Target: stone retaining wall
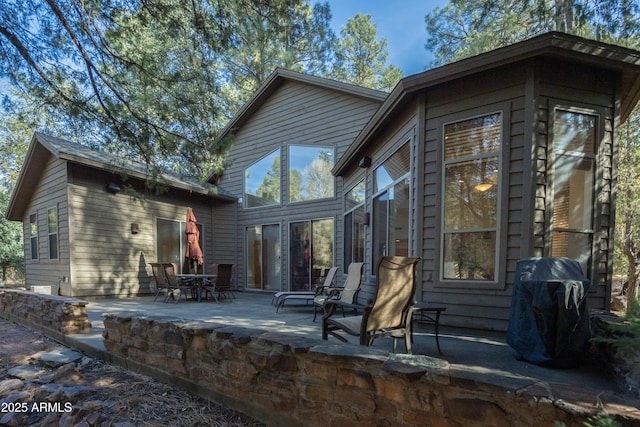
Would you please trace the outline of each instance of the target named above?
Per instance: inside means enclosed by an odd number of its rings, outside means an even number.
[[[86,308],[86,301],[54,295],[43,294],[20,290],[2,289],[0,293],[0,316],[4,318],[27,326],[33,329],[39,330],[56,339],[60,339],[66,335],[90,332],[91,327]]]
[[[241,411],[271,425],[311,426],[346,425],[380,426],[421,425],[458,427],[463,426],[553,426],[555,421],[564,422],[567,427],[580,427],[595,410],[592,403],[589,409],[556,396],[549,385],[529,379],[503,376],[452,365],[443,360],[425,356],[393,354],[377,349],[347,344],[329,344],[325,341],[206,322],[190,322],[163,317],[154,317],[133,313],[118,313],[105,316],[104,344],[112,362],[185,388],[189,391]]]

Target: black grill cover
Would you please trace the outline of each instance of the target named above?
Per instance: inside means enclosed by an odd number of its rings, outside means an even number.
[[[517,262],[507,337],[507,343],[518,353],[518,357],[535,364],[561,368],[572,368],[578,366],[580,359],[586,352],[590,336],[590,330],[586,298],[589,288],[590,282],[583,274],[579,262],[566,258],[526,258]]]

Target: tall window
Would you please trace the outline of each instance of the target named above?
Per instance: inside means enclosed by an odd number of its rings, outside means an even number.
[[[553,196],[551,250],[553,257],[567,257],[578,260],[587,272],[589,268],[593,235],[593,191],[597,127],[597,116],[557,109],[555,113],[553,125]]]
[[[374,194],[372,210],[372,274],[374,274],[379,261],[383,256],[391,256],[395,255],[404,256],[409,256],[409,232],[410,170],[410,148],[408,143],[403,146],[373,172],[373,182]]]
[[[31,259],[35,260],[38,259],[38,232],[37,219],[37,215],[37,213],[30,214],[29,221],[30,219],[30,237],[31,255]]]
[[[364,239],[365,241],[364,221],[365,181],[363,180],[345,195],[345,208],[346,212],[344,216],[344,268],[345,272],[350,263],[355,262],[364,262]]]
[[[444,202],[442,220],[443,225],[442,248],[442,278],[452,280],[496,281],[497,264],[497,232],[499,205],[501,134],[502,113],[495,113],[444,125],[444,170],[443,193]]]
[[[156,239],[157,262],[171,262],[178,266],[178,272],[188,272],[189,266],[185,256],[186,251],[187,239],[185,232],[186,223],[182,221],[163,219],[157,218],[156,223],[157,234]],[[197,224],[199,231],[199,243],[201,248],[204,248],[203,243],[203,230],[201,224]]]
[[[245,170],[244,183],[244,201],[245,207],[254,207],[274,205],[280,204],[281,196],[281,183],[280,148],[250,166]]]
[[[48,222],[48,232],[49,254],[49,259],[58,259],[58,216],[57,207],[49,208],[47,212]]]
[[[334,197],[334,178],[331,173],[334,161],[333,156],[334,151],[332,147],[322,147],[310,146],[290,145],[288,154],[289,165],[289,201],[293,202],[329,198]]]
[[[333,219],[317,219],[315,220],[294,222],[290,223],[290,276],[291,290],[312,290],[313,288],[333,265],[333,249],[334,223]]]

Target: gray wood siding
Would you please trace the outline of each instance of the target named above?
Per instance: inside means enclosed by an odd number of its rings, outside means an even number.
[[[549,190],[547,183],[549,168],[548,138],[553,105],[596,109],[601,116],[601,140],[598,147],[596,201],[597,216],[595,227],[592,277],[594,282],[589,297],[590,308],[607,309],[609,293],[612,249],[610,244],[614,217],[612,197],[614,183],[612,178],[615,77],[607,73],[561,63],[552,65],[529,61],[500,71],[481,74],[466,80],[431,89],[426,96],[426,122],[424,128],[423,222],[421,231],[422,251],[422,300],[445,304],[448,308],[444,315],[443,323],[448,325],[505,331],[507,326],[516,261],[527,256],[549,256],[548,228],[549,224],[547,215]],[[474,283],[439,283],[442,163],[441,156],[442,127],[444,123],[491,112],[502,109],[505,129],[503,164],[509,169],[503,180],[500,237],[500,280],[497,286]]]
[[[41,285],[54,285],[64,276],[69,276],[68,261],[70,256],[67,195],[66,188],[66,165],[64,161],[56,160],[52,155],[46,164],[39,182],[35,188],[28,208],[23,219],[26,280],[26,286]],[[48,208],[58,207],[58,259],[49,259],[48,219],[47,214]],[[38,260],[31,259],[30,229],[30,215],[37,213],[38,241]]]
[[[342,198],[343,186],[341,177],[335,180],[335,194],[333,198],[323,200],[288,203],[288,175],[286,171],[289,144],[327,146],[334,147],[334,158],[342,156],[350,144],[378,107],[380,103],[369,100],[298,82],[285,81],[249,119],[243,126],[235,131],[233,146],[229,154],[232,164],[225,170],[220,185],[236,197],[243,197],[244,171],[247,167],[277,149],[281,150],[281,205],[256,208],[245,208],[239,202],[236,213],[237,223],[235,238],[227,235],[225,240],[216,240],[215,244],[219,253],[234,253],[242,267],[238,269],[238,281],[242,288],[246,285],[244,264],[245,250],[245,230],[247,226],[273,224],[279,224],[281,228],[281,262],[280,269],[282,276],[281,289],[288,289],[289,255],[288,235],[290,222],[324,218],[334,218],[334,262],[339,262],[338,249],[342,240],[341,227]]]
[[[526,75],[524,66],[499,72],[483,73],[470,79],[434,89],[426,96],[426,122],[424,127],[423,208],[423,223],[421,232],[422,252],[422,292],[417,299],[446,305],[447,309],[443,316],[443,324],[461,327],[480,328],[491,330],[506,330],[510,307],[512,290],[507,278],[511,276],[516,260],[522,257],[521,245],[526,228],[522,227],[523,198],[528,194],[523,160],[525,155],[525,130],[524,122]],[[503,118],[502,164],[509,171],[502,176],[502,201],[500,222],[498,226],[499,262],[498,283],[439,283],[440,267],[442,170],[442,131],[445,123],[490,113],[502,110]]]
[[[206,264],[213,253],[212,236],[213,229],[210,199],[198,196],[189,197],[184,193],[171,190],[162,195],[146,195],[143,200],[135,200],[123,192],[115,195],[105,192],[104,185],[108,179],[99,172],[75,168],[69,184],[69,204],[72,248],[71,267],[71,284],[74,297],[101,296],[125,297],[149,293],[152,279],[149,263],[156,261],[156,219],[160,218],[185,222],[187,206],[192,208],[199,224],[203,226],[203,251]],[[131,234],[131,223],[139,224],[139,233]],[[139,185],[136,189],[144,194],[144,189]]]

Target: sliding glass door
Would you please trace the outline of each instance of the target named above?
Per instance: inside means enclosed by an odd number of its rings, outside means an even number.
[[[252,289],[275,290],[279,290],[281,285],[280,226],[275,224],[246,227],[246,250],[247,288]]]
[[[318,219],[306,221],[292,222],[290,226],[290,284],[291,290],[312,290],[315,285],[320,282],[326,273],[333,265],[333,249],[334,223],[333,219]]]

